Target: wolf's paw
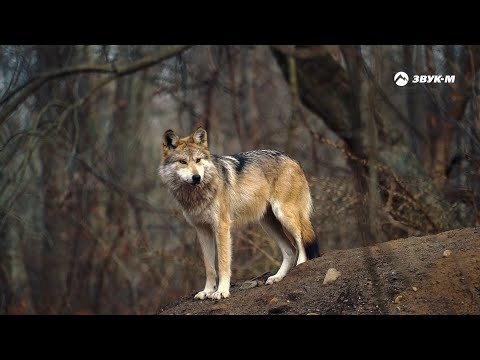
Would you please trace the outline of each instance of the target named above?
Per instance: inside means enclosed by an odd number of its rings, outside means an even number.
[[[195,300],[203,300],[207,298],[211,298],[214,291],[199,291],[194,297]]]
[[[215,292],[211,295],[211,298],[215,300],[219,300],[223,298],[228,298],[230,296],[230,292],[228,290],[224,291],[219,290]]]
[[[275,275],[272,276],[270,276],[265,283],[266,285],[270,285],[276,282],[282,281],[283,277]]]

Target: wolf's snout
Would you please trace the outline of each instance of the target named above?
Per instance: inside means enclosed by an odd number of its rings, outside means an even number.
[[[201,176],[197,174],[195,175],[193,175],[192,178],[193,184],[199,184],[201,179]]]

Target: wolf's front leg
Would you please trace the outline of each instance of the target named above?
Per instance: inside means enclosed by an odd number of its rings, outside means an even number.
[[[216,230],[216,238],[218,257],[219,279],[219,283],[218,290],[212,294],[212,299],[220,299],[229,297],[230,295],[229,288],[230,290],[231,264],[231,246],[230,223],[230,219],[223,219]]]
[[[206,284],[204,290],[199,292],[195,295],[194,299],[198,300],[202,300],[206,298],[211,298],[216,289],[216,281],[215,258],[215,242],[214,235],[213,231],[203,230],[205,229],[199,230],[197,229],[198,238],[200,243],[203,255],[206,272]]]

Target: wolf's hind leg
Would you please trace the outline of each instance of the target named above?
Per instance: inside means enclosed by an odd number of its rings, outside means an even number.
[[[301,221],[300,217],[298,213],[298,205],[291,203],[282,203],[278,201],[272,201],[272,210],[275,216],[280,222],[283,226],[286,232],[292,236],[295,242],[295,245],[298,251],[298,256],[296,266],[308,260],[306,254],[302,240],[301,225]]]
[[[215,241],[214,236],[212,231],[204,230],[197,230],[198,238],[200,243],[203,255],[205,268],[206,272],[206,284],[204,290],[199,292],[195,295],[194,299],[198,300],[202,300],[206,298],[211,298],[216,289],[216,281],[215,258]]]
[[[268,207],[267,211],[261,222],[262,226],[267,233],[275,239],[281,250],[283,258],[281,266],[275,275],[271,276],[267,279],[266,284],[269,285],[282,280],[291,268],[295,265],[296,257],[296,251],[289,239],[286,236],[283,230],[282,225],[275,217],[270,207]]]

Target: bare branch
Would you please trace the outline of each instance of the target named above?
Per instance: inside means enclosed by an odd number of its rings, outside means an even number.
[[[27,83],[23,85],[4,97],[0,103],[0,106],[4,107],[0,113],[0,125],[4,122],[11,113],[27,98],[44,84],[49,81],[54,79],[77,74],[86,73],[99,73],[114,74],[112,78],[128,75],[152,66],[157,64],[189,48],[192,45],[179,45],[165,48],[146,56],[141,59],[131,63],[117,64],[115,67],[110,64],[85,64],[74,67],[70,67],[44,73],[37,76]]]

